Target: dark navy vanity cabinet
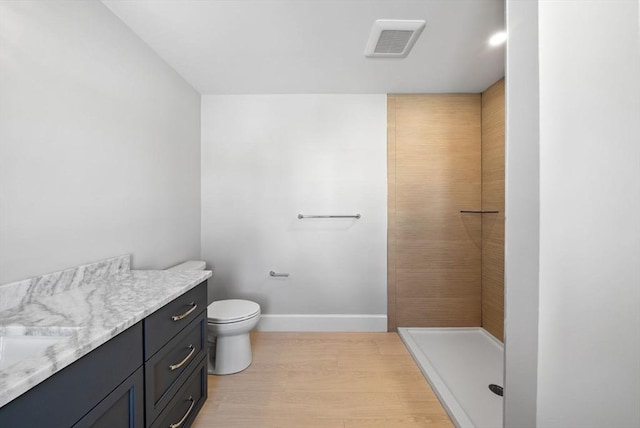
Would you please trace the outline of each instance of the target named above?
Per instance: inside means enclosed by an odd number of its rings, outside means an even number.
[[[0,408],[0,427],[82,427],[139,428],[161,426],[189,427],[207,398],[206,299],[206,281],[166,305],[4,406]]]

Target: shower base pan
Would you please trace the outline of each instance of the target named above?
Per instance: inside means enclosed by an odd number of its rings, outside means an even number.
[[[501,428],[503,415],[503,398],[489,389],[490,384],[503,385],[503,344],[479,326],[478,328],[397,328],[400,336],[454,423],[459,428]]]

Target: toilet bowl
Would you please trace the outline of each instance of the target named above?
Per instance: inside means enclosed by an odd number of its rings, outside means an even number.
[[[236,373],[248,368],[252,361],[252,353],[249,332],[258,325],[261,313],[260,306],[256,303],[251,301],[238,299],[226,299],[212,302],[207,308],[207,323],[208,327],[207,338],[209,354],[208,359],[208,374],[223,375]],[[201,270],[205,268],[205,263],[198,261],[189,261],[173,267],[168,270]]]
[[[209,373],[219,375],[237,373],[247,368],[252,363],[252,354],[249,333],[258,324],[261,312],[258,304],[251,301],[235,299],[214,301],[207,307],[208,341],[210,350],[209,367]],[[210,351],[213,347],[215,352]]]

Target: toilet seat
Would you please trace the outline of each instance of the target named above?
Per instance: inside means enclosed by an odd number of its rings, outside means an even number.
[[[256,303],[251,301],[238,299],[230,299],[212,302],[207,308],[207,320],[208,324],[226,324],[238,322],[250,319],[260,314],[260,306]]]

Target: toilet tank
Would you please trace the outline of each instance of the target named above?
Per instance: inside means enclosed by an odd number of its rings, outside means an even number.
[[[179,264],[168,269],[166,270],[176,270],[180,271],[195,270],[204,270],[207,264],[203,261],[186,261],[186,262]]]

